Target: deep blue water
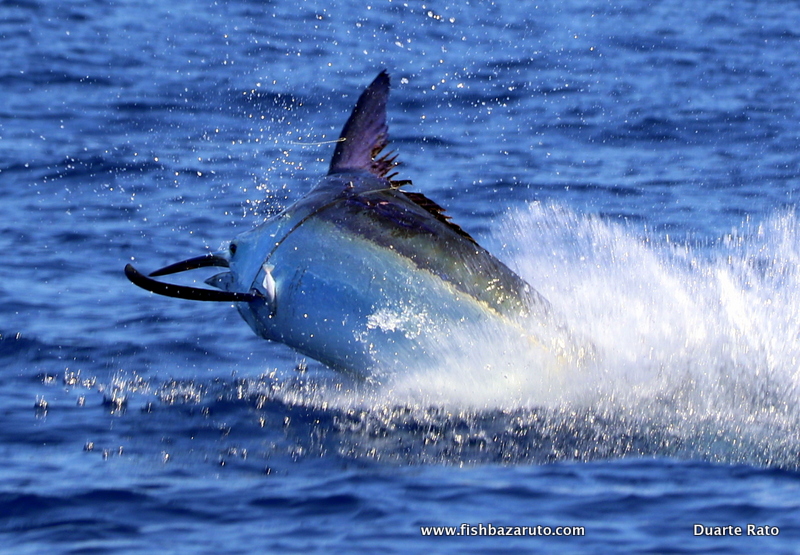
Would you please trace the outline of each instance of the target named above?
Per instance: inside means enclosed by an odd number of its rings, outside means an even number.
[[[56,2],[0,0],[0,252],[4,253],[0,286],[0,546],[13,553],[471,552],[796,553],[800,544],[800,218],[800,63],[798,57],[800,5],[791,1],[623,2],[469,2],[446,6],[394,0],[373,2]],[[148,270],[214,249],[303,194],[326,169],[334,140],[359,92],[384,67],[394,78],[389,113],[392,142],[414,187],[446,207],[454,220],[524,276],[597,351],[597,362],[574,377],[543,376],[514,351],[469,336],[447,368],[416,367],[377,384],[356,382],[255,337],[233,308],[161,298],[133,287],[121,272],[127,261]],[[421,525],[584,526],[581,537],[421,537]],[[778,537],[694,537],[694,523],[712,526],[774,526]]]

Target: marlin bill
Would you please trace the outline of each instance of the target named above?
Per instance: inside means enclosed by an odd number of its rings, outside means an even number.
[[[590,350],[576,342],[545,299],[513,271],[477,243],[469,234],[449,219],[442,207],[419,192],[409,191],[410,181],[397,179],[395,154],[385,152],[389,140],[386,113],[391,78],[384,70],[361,94],[337,141],[328,172],[305,196],[267,221],[233,239],[224,250],[167,266],[146,276],[129,264],[125,268],[126,277],[139,287],[161,295],[191,300],[233,303],[257,336],[284,344],[335,369],[368,376],[422,364],[440,364],[454,350],[479,350],[500,339],[537,352],[543,371],[551,372],[563,366],[580,364]],[[227,269],[205,281],[212,289],[171,284],[153,278],[210,266]]]

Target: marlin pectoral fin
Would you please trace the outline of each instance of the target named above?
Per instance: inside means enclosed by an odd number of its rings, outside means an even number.
[[[262,286],[266,295],[266,297],[273,305],[276,298],[276,283],[272,275],[272,271],[274,270],[274,266],[265,263],[261,266],[264,272],[264,277],[262,281]]]
[[[235,281],[231,272],[227,271],[214,275],[204,281],[208,285],[224,291],[231,291],[235,285]]]
[[[260,294],[219,291],[164,283],[147,277],[134,268],[130,263],[125,266],[125,275],[134,284],[146,290],[160,295],[190,300],[222,302],[251,302],[264,300]]]

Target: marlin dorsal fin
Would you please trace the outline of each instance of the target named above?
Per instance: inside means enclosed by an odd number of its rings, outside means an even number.
[[[384,69],[362,93],[343,129],[331,160],[329,175],[350,170],[365,170],[379,177],[391,179],[387,174],[396,165],[394,157],[387,155],[378,158],[381,152],[388,144],[388,127],[386,121],[386,109],[390,86],[390,77]]]
[[[474,243],[474,239],[461,228],[450,220],[442,207],[422,194],[399,189],[406,185],[410,185],[411,181],[394,179],[397,173],[388,173],[397,166],[396,157],[391,152],[382,156],[379,155],[388,144],[388,126],[386,122],[386,111],[391,79],[384,69],[362,93],[343,129],[330,164],[329,174],[355,170],[365,170],[379,177],[389,180],[391,186],[399,191],[409,200],[460,235]]]

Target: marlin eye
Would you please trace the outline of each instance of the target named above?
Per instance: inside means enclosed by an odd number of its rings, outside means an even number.
[[[229,246],[229,251],[231,255],[235,255],[237,248],[237,247],[236,243],[231,243]]]

